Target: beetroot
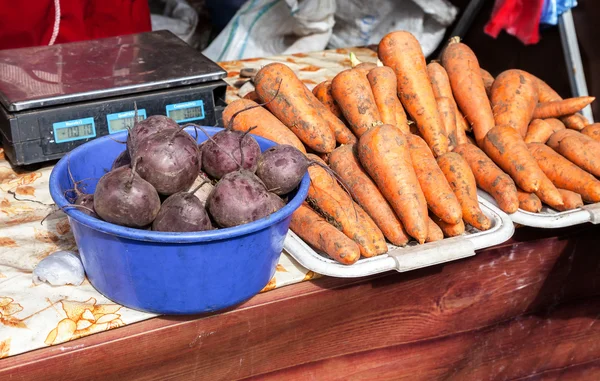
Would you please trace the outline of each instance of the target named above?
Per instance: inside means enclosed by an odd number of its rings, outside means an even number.
[[[115,159],[112,165],[111,170],[113,170],[119,167],[126,166],[130,166],[131,164],[131,159],[129,153],[130,152],[126,149]]]
[[[209,230],[213,228],[210,219],[204,207],[198,198],[191,193],[185,192],[178,192],[168,197],[163,203],[157,216],[152,225],[152,229],[156,231],[175,232],[189,232]]]
[[[119,167],[101,177],[96,187],[94,195],[94,209],[99,216],[104,220],[116,224],[129,227],[141,228],[151,224],[158,214],[160,207],[160,200],[157,192],[152,185],[143,179],[132,169],[128,167]]]
[[[200,172],[199,154],[196,142],[189,134],[182,130],[176,131],[168,129],[156,133],[139,142],[132,160],[137,161],[137,173],[154,187],[161,195],[171,195],[189,189]]]
[[[75,201],[73,205],[82,206],[84,208],[77,208],[82,212],[92,217],[99,218],[94,208],[94,194],[80,194]]]
[[[172,119],[162,115],[154,115],[134,124],[134,127],[129,130],[127,138],[127,148],[131,157],[133,157],[135,152],[136,146],[147,137],[161,131],[171,129],[179,128],[179,125]]]
[[[219,132],[203,144],[202,153],[202,169],[210,176],[216,179],[220,179],[226,174],[240,169],[244,169],[254,173],[256,169],[258,157],[261,155],[260,147],[253,137],[243,132],[230,130],[224,130]]]
[[[290,145],[276,145],[268,149],[262,153],[258,160],[256,175],[262,180],[268,190],[278,195],[284,195],[296,188],[301,181],[311,163],[301,151]]]
[[[251,172],[246,170],[241,170],[226,174],[216,185],[209,197],[207,201],[207,210],[217,224],[222,227],[231,227],[251,222],[267,216],[279,209],[281,205],[265,187],[259,178]]]

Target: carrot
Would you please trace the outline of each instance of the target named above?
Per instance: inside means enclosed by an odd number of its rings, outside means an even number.
[[[593,176],[565,158],[546,145],[538,143],[529,143],[528,148],[542,170],[553,183],[556,187],[569,190],[580,194],[586,202],[600,202],[600,182]]]
[[[560,211],[564,211],[576,209],[582,207],[584,204],[582,198],[582,196],[577,193],[567,190],[558,188],[559,191],[562,197],[564,205],[556,210]]]
[[[584,170],[596,176],[600,176],[600,142],[596,141],[588,136],[573,130],[561,130],[554,133],[547,141],[547,145],[566,158]]]
[[[541,143],[545,143],[553,133],[562,128],[563,129],[565,128],[562,122],[556,119],[533,119],[529,125],[524,141],[527,143],[532,143],[536,142]],[[551,120],[558,122],[559,123],[555,123],[551,122]]]
[[[483,141],[482,148],[487,155],[514,180],[517,186],[527,192],[534,192],[538,190],[544,174],[537,165],[535,160],[528,151],[527,146],[518,132],[510,126],[496,126],[490,130]]]
[[[456,129],[460,127],[466,130],[469,128],[466,122],[459,111],[453,95],[452,90],[446,70],[437,62],[432,62],[427,65],[427,71],[437,102],[439,111],[443,119],[446,133],[450,141],[450,145],[456,146]],[[453,123],[447,109],[447,102],[451,102],[451,107],[454,113]],[[448,101],[442,101],[441,105],[439,98],[447,98]],[[446,126],[449,122],[451,126],[450,129]]]
[[[433,242],[443,240],[444,236],[444,234],[442,230],[432,219],[433,218],[428,217],[428,235],[426,241],[427,242]]]
[[[238,131],[246,132],[252,127],[257,127],[252,130],[252,134],[260,136],[280,144],[286,144],[291,145],[303,152],[306,153],[305,147],[295,134],[282,123],[271,113],[253,101],[248,99],[239,99],[230,103],[223,111],[223,122],[225,127],[230,126],[230,122],[233,115],[242,110],[247,109],[247,111],[240,112],[236,115],[231,124],[231,128]]]
[[[462,207],[463,221],[480,230],[488,230],[491,226],[491,221],[480,209],[477,196],[477,187],[475,178],[466,160],[460,155],[454,152],[450,152],[437,159],[440,168],[446,177],[458,199]]]
[[[588,120],[582,115],[578,113],[569,116],[561,117],[560,120],[564,123],[567,128],[575,130],[580,131],[584,128],[589,124]]]
[[[542,203],[540,199],[533,193],[528,193],[518,189],[519,208],[523,210],[528,211],[534,213],[539,213],[542,208]]]
[[[445,97],[436,98],[437,105],[444,124],[446,135],[448,136],[449,144],[449,150],[452,150],[457,144],[457,138],[456,111],[450,99]]]
[[[389,124],[394,125],[401,129],[404,133],[409,133],[406,114],[397,94],[397,80],[394,72],[390,67],[377,67],[371,70],[367,75],[381,119],[384,124]]]
[[[563,207],[564,204],[560,193],[556,187],[548,177],[544,176],[541,181],[539,188],[535,193],[539,198],[542,202],[555,209],[559,209]]]
[[[554,132],[555,132],[562,129],[566,129],[566,127],[564,123],[560,120],[556,118],[548,118],[544,120],[551,125]]]
[[[400,221],[373,181],[364,170],[359,161],[357,155],[355,145],[342,145],[334,150],[330,156],[330,166],[340,177],[349,189],[355,200],[374,221],[388,240],[393,244],[397,246],[404,246],[409,240],[409,239]]]
[[[495,79],[494,78],[488,71],[480,67],[480,71],[482,79],[484,83],[485,90],[488,97],[491,97],[491,88]]]
[[[298,78],[290,68],[280,63],[271,63],[259,70],[254,79],[257,94],[263,102],[269,102],[266,106],[273,114],[308,146],[318,152],[327,153],[333,151],[336,145],[335,135],[323,115],[330,112],[314,96]]]
[[[554,118],[573,114],[581,110],[594,101],[596,97],[586,96],[572,98],[555,101],[538,103],[534,110],[533,117],[541,119],[548,118]]]
[[[457,146],[464,144],[471,144],[471,142],[468,138],[464,130],[461,128],[457,126],[456,133],[457,139],[456,137],[457,142]],[[455,147],[454,150],[456,149]]]
[[[380,125],[372,128],[359,138],[358,149],[359,159],[364,168],[377,185],[379,189],[400,219],[408,234],[413,237],[420,243],[424,243],[428,235],[428,229],[427,220],[428,216],[426,200],[412,165],[411,157],[406,135],[394,126],[388,125]]]
[[[246,94],[243,98],[244,99],[252,100],[253,101],[257,103],[260,103],[260,99],[257,94],[256,91],[250,91],[250,92]]]
[[[423,191],[429,210],[444,221],[450,224],[457,224],[462,218],[462,210],[461,205],[444,174],[439,167],[431,151],[423,139],[415,135],[410,134],[406,136],[409,148],[410,157],[422,191]]]
[[[308,170],[311,182],[308,192],[307,201],[312,207],[346,235],[359,245],[361,254],[366,257],[372,257],[387,252],[387,245],[381,231],[374,222],[360,206],[353,202],[351,197],[345,192],[331,175],[321,166],[309,166]],[[318,157],[308,153],[308,159],[319,161]]]
[[[495,125],[494,118],[483,80],[481,76],[481,72],[477,58],[471,49],[457,38],[453,38],[444,50],[442,54],[442,63],[448,74],[456,103],[467,119],[472,127],[477,144],[480,145],[489,130]]]
[[[585,127],[585,128],[581,130],[581,133],[595,140],[600,142],[600,123],[595,123]]]
[[[463,220],[461,219],[458,224],[449,224],[445,222],[438,217],[430,213],[430,217],[435,223],[442,231],[445,237],[453,237],[461,235],[465,232],[465,226]]]
[[[436,157],[448,152],[448,139],[445,133],[443,122],[438,110],[434,93],[426,71],[426,62],[420,44],[413,35],[405,31],[397,31],[388,34],[379,42],[378,53],[379,57],[382,62],[393,69],[397,77],[398,94],[405,109],[415,122],[420,133],[432,150]]]
[[[344,144],[352,144],[357,141],[356,137],[348,127],[342,122],[343,116],[331,93],[331,81],[325,81],[318,85],[313,89],[313,93],[318,100],[331,112],[323,115],[334,133],[337,142]]]
[[[357,244],[329,223],[315,212],[304,202],[292,215],[290,225],[290,229],[309,244],[328,255],[333,259],[343,264],[349,265],[355,263],[360,257],[360,250]]]
[[[538,100],[537,89],[532,79],[524,71],[512,69],[503,72],[496,78],[492,86],[490,99],[496,125],[509,125],[519,131],[522,137],[526,137],[527,128],[530,122]]]
[[[456,147],[454,151],[462,156],[468,164],[475,178],[478,187],[490,194],[496,201],[501,210],[510,214],[516,212],[519,206],[516,186],[513,180],[505,173],[480,149],[476,146],[471,144],[463,144]]]
[[[381,117],[377,107],[371,86],[366,76],[354,69],[347,69],[337,74],[332,81],[332,95],[338,104],[355,135],[359,137],[370,128],[375,125],[381,124]]]
[[[359,71],[364,75],[366,76],[370,70],[377,67],[378,66],[374,63],[370,62],[361,62],[356,56],[353,52],[350,52],[350,57],[351,67]]]

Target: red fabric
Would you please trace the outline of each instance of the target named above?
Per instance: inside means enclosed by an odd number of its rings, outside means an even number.
[[[136,33],[151,31],[150,12],[147,0],[60,0],[60,8],[61,14],[59,31],[55,44],[101,38]],[[54,0],[0,0],[0,49],[5,49],[46,45],[50,42],[55,22],[55,11]]]
[[[503,30],[516,37],[525,44],[534,44],[539,42],[539,26],[544,0],[496,0],[495,6],[490,20],[486,25],[484,29],[485,33],[495,38]]]

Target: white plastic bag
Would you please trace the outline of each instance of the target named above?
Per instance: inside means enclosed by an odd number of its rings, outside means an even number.
[[[195,31],[198,24],[198,13],[189,4],[186,0],[163,0],[161,1],[166,4],[162,15],[155,14],[151,14],[151,18],[152,30],[169,30],[190,45],[195,47],[196,43],[194,36]]]
[[[336,11],[336,0],[250,0],[244,4],[225,28],[209,46],[202,53],[214,61],[224,61],[237,60],[245,58],[264,57],[280,54],[289,54],[302,52],[322,50],[326,47],[331,35],[334,23],[334,15]]]

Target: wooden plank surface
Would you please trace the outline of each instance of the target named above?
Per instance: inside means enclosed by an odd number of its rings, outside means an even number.
[[[0,379],[22,380],[37,379],[68,380],[108,379],[153,380],[175,379],[226,380],[254,377],[258,379],[428,379],[510,379],[545,375],[559,379],[598,374],[598,367],[589,365],[600,358],[600,328],[594,323],[600,312],[600,258],[597,254],[599,227],[587,226],[550,232],[521,228],[509,243],[481,251],[473,258],[404,274],[392,273],[366,279],[348,280],[325,278],[265,293],[228,312],[200,318],[163,317],[95,335],[58,346],[13,357],[0,361]]]

